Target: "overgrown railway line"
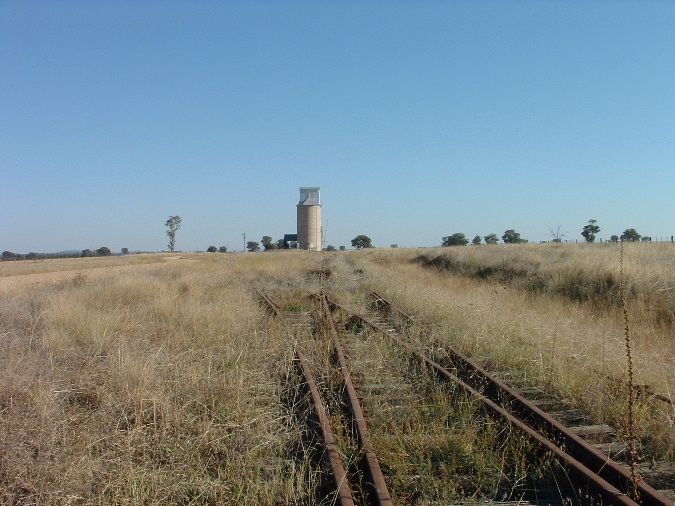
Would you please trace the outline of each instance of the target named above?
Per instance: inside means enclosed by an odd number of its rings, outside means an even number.
[[[345,411],[349,421],[348,433],[352,435],[359,452],[357,466],[351,466],[343,460],[326,406],[310,363],[300,346],[296,346],[296,359],[298,367],[311,398],[312,408],[320,431],[321,443],[324,449],[324,457],[330,467],[335,489],[334,501],[342,506],[351,506],[355,504],[365,504],[377,506],[392,506],[392,502],[385,479],[369,438],[365,416],[351,376],[343,348],[341,343],[325,295],[315,297],[320,307],[321,319],[320,323],[329,334],[333,350],[332,356],[336,367],[340,372]],[[266,293],[258,292],[259,297],[277,318],[284,319],[284,314],[278,302]]]
[[[407,348],[423,362],[436,371],[439,376],[460,385],[466,391],[475,396],[480,396],[492,411],[513,421],[509,414],[515,415],[517,421],[516,426],[545,445],[550,450],[583,481],[606,501],[619,504],[635,504],[631,496],[638,500],[639,504],[660,505],[673,505],[672,501],[642,480],[638,480],[637,486],[632,483],[628,468],[617,462],[585,440],[579,434],[597,434],[603,431],[611,431],[611,427],[592,425],[567,427],[517,390],[493,375],[465,356],[446,345],[443,350],[449,360],[455,374],[411,347],[392,332],[393,329],[384,328],[366,317],[350,311],[331,301],[331,307],[348,312],[351,316]],[[394,306],[380,294],[371,291],[372,302],[378,310],[389,316],[395,315],[408,323],[412,323],[412,317]],[[498,411],[490,402],[503,409]],[[559,450],[553,449],[550,443]]]
[[[627,469],[581,437],[585,434],[597,435],[607,431],[606,426],[581,425],[573,428],[567,427],[542,409],[546,404],[529,399],[520,391],[488,372],[460,353],[445,346],[443,365],[417,350],[393,327],[377,320],[373,315],[354,312],[322,295],[314,295],[314,300],[318,303],[321,323],[326,329],[333,347],[334,366],[340,371],[344,399],[350,425],[349,430],[359,447],[360,463],[357,477],[352,465],[343,463],[331,429],[331,421],[321,398],[321,393],[305,355],[299,345],[296,351],[297,363],[312,398],[313,408],[321,430],[326,460],[331,467],[335,490],[335,498],[339,504],[392,504],[385,477],[368,436],[365,417],[359,401],[360,396],[351,378],[347,356],[340,341],[339,334],[331,314],[336,311],[344,312],[352,322],[356,321],[378,333],[405,350],[442,380],[450,383],[469,397],[479,399],[489,416],[498,419],[519,431],[538,444],[542,450],[554,456],[567,472],[576,495],[562,499],[576,503],[631,505],[639,504],[664,506],[674,503],[642,480],[634,487]],[[390,319],[410,323],[412,318],[395,307],[381,295],[372,292],[373,303],[381,313]],[[260,298],[277,317],[283,318],[283,309],[270,295],[260,293]]]

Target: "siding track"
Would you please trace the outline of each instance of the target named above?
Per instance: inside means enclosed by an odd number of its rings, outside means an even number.
[[[345,410],[350,426],[347,432],[353,435],[360,459],[358,469],[354,470],[344,463],[332,425],[334,418],[329,415],[321,395],[321,390],[316,380],[309,361],[300,346],[296,346],[296,362],[309,391],[314,413],[317,419],[324,450],[324,457],[329,464],[334,481],[336,502],[342,506],[350,506],[356,504],[391,506],[392,502],[383,473],[369,439],[365,416],[361,407],[358,394],[352,381],[346,357],[332,318],[325,296],[316,297],[321,309],[321,324],[327,331],[332,342],[334,364],[340,373]],[[258,291],[259,297],[276,317],[285,319],[284,313],[279,303],[267,294]]]
[[[488,409],[498,416],[505,419],[537,441],[554,454],[576,479],[593,495],[597,495],[610,504],[637,504],[628,494],[634,489],[628,470],[580,437],[579,432],[603,432],[604,427],[582,426],[573,431],[545,412],[515,389],[493,376],[469,359],[451,348],[444,347],[453,368],[451,372],[413,348],[391,329],[379,324],[371,319],[347,310],[331,300],[330,307],[344,311],[364,324],[388,337],[407,349],[421,361],[435,371],[438,376],[458,385],[466,392],[481,399]],[[637,485],[639,504],[652,505],[673,505],[672,501],[641,480]],[[397,309],[381,295],[372,291],[371,296],[377,309],[391,317],[410,323],[411,317]]]

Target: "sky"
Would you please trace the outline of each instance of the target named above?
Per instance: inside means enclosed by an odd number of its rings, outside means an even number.
[[[658,1],[332,2],[12,1],[0,0],[0,250],[45,252],[100,247],[153,251],[167,249],[164,221],[173,214],[183,217],[176,248],[189,252],[222,245],[242,250],[244,232],[249,240],[295,232],[299,186],[321,186],[326,244],[348,246],[357,234],[367,234],[377,246],[439,246],[443,236],[463,231],[468,238],[515,229],[532,242],[550,239],[549,230],[560,225],[568,240],[577,240],[587,219],[597,219],[604,239],[632,226],[644,235],[663,237],[675,234],[675,2]]]

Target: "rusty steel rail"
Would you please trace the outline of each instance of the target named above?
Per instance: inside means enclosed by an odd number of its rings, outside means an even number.
[[[300,347],[296,347],[296,360],[301,373],[308,388],[321,433],[325,450],[323,455],[330,465],[335,484],[336,494],[336,503],[342,506],[355,506],[354,498],[345,467],[333,434],[325,407],[322,401],[319,389],[309,364]],[[276,317],[283,318],[280,305],[270,296],[258,289],[257,294]]]
[[[381,311],[389,315],[394,312],[400,316],[404,320],[408,323],[413,323],[414,321],[413,317],[399,308],[395,307],[392,303],[377,292],[371,290],[370,295],[374,302],[376,307]]]
[[[509,407],[524,421],[551,439],[575,459],[620,490],[630,490],[633,486],[629,471],[608,456],[591,445],[578,435],[572,432],[563,424],[543,411],[510,386],[496,378],[470,359],[449,346],[443,346],[454,367],[465,376],[487,397],[500,404],[508,403]],[[642,505],[672,506],[672,502],[643,481],[639,480],[637,487]],[[392,304],[379,294],[371,291],[371,297],[377,300],[380,306],[388,305],[391,309]],[[378,327],[375,323],[364,320],[370,327]]]
[[[256,290],[256,294],[261,301],[264,302],[268,309],[272,312],[275,317],[281,317],[281,310],[279,305],[277,301],[270,296],[264,292],[260,290]]]
[[[624,492],[606,480],[595,471],[589,468],[567,452],[565,446],[559,446],[523,421],[512,414],[482,393],[475,389],[440,365],[427,357],[397,336],[361,315],[345,308],[334,302],[329,300],[328,304],[331,308],[341,310],[395,342],[433,370],[440,377],[456,385],[468,395],[481,401],[485,408],[495,416],[504,420],[538,443],[545,449],[552,453],[575,479],[577,483],[583,483],[596,494],[602,497],[607,504],[633,506],[638,504]],[[641,504],[656,504],[669,505],[669,502],[645,502]],[[605,465],[609,461],[609,457],[605,457]]]
[[[338,365],[343,379],[346,395],[347,406],[353,421],[358,442],[363,452],[365,469],[373,489],[370,503],[385,506],[389,506],[393,504],[385,479],[380,467],[379,462],[370,442],[365,418],[356,390],[352,381],[347,362],[326,297],[322,295],[320,299],[326,322],[332,338]]]
[[[309,389],[313,404],[318,420],[324,442],[325,450],[324,454],[327,458],[331,467],[336,487],[338,503],[342,506],[354,506],[354,499],[345,468],[333,435],[325,408],[321,399],[320,392],[310,367],[302,351],[298,347],[296,350],[296,356],[306,383]]]

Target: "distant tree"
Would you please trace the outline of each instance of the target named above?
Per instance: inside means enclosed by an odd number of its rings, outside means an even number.
[[[175,251],[175,247],[176,233],[180,228],[182,221],[182,217],[175,215],[177,216],[170,216],[165,225],[167,229],[166,233],[169,238],[168,246],[171,253]]]
[[[269,236],[263,236],[261,240],[261,243],[265,250],[266,251],[272,250],[275,249],[276,245],[277,244],[273,243],[273,239]]]
[[[17,258],[18,256],[17,254],[9,251],[3,251],[2,254],[2,260],[13,260]]]
[[[498,238],[496,234],[492,233],[485,236],[484,237],[485,244],[489,244],[494,245],[492,244],[497,244],[498,240]]]
[[[284,239],[278,239],[276,243],[276,248],[279,249],[284,249]]]
[[[629,228],[631,229],[626,229],[622,235],[620,237],[621,241],[634,242],[639,241],[641,236],[634,228]]]
[[[596,234],[600,232],[600,227],[596,224],[598,220],[592,219],[588,220],[588,224],[583,227],[581,234],[585,239],[589,243],[593,243],[596,237]]]
[[[649,236],[642,236],[641,239],[642,242],[651,242],[651,237]]]
[[[390,247],[393,248],[398,248],[399,246],[398,244],[394,243],[395,244],[391,244]]]
[[[122,249],[121,247],[121,252],[124,256],[125,255],[129,254],[129,252],[128,248],[124,247]]]
[[[474,245],[480,245],[481,243],[481,237],[478,235],[477,235],[473,238],[472,243]]]
[[[343,245],[341,245],[340,247],[339,245],[339,250],[341,251],[345,251],[346,249],[347,248]]]
[[[615,243],[619,241],[619,236],[617,235],[613,235],[610,237],[610,241]]]
[[[87,248],[87,249],[82,250],[81,256],[84,257],[93,257],[94,255],[93,251]]]
[[[505,231],[504,235],[502,237],[503,242],[506,244],[522,243],[526,243],[528,241],[521,238],[519,233],[517,233],[514,229],[510,229]]]
[[[219,248],[219,252],[222,253],[226,253],[227,251],[227,247],[225,246],[220,246]]]
[[[96,250],[96,256],[111,256],[112,253],[109,247],[103,246]]]
[[[555,229],[551,228],[549,228],[549,232],[552,238],[552,242],[557,243],[561,243],[563,238],[566,234],[562,232],[561,227],[559,224]]]
[[[214,253],[217,252],[217,247],[212,245],[208,247],[206,251],[210,253]]]
[[[357,249],[372,248],[373,246],[371,240],[368,236],[364,235],[359,235],[351,240],[351,245]]]
[[[336,249],[333,245],[329,245],[327,246],[326,246],[325,250],[328,251],[336,251]]]
[[[470,242],[466,238],[464,233],[454,233],[454,234],[442,238],[442,246],[463,246]]]
[[[249,252],[254,252],[259,251],[260,247],[259,248],[259,243],[254,241],[248,241],[246,246]]]

